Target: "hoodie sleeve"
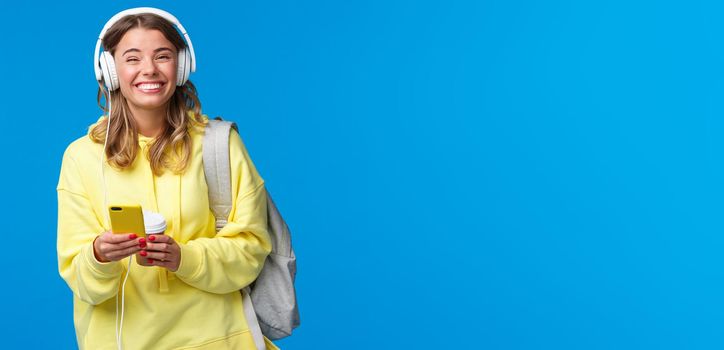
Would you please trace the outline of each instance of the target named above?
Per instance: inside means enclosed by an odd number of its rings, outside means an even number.
[[[119,280],[123,268],[119,262],[102,263],[96,260],[93,251],[93,240],[104,230],[92,207],[83,184],[83,180],[79,169],[71,154],[72,144],[64,154],[57,191],[58,195],[58,223],[57,242],[58,266],[60,274],[77,297],[88,304],[97,305],[117,295]]]
[[[261,271],[264,262],[271,249],[271,243],[267,229],[267,198],[263,180],[257,172],[239,136],[235,131],[230,136],[230,159],[233,200],[231,212],[226,226],[216,234],[215,238],[199,238],[180,245],[181,249],[181,263],[175,275],[186,283],[204,291],[221,294],[236,291],[252,283]]]

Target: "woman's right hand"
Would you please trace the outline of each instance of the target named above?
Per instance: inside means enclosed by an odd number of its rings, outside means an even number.
[[[132,233],[128,234],[115,234],[110,231],[106,231],[100,235],[94,240],[93,245],[95,258],[101,262],[119,261],[140,251],[146,244],[145,238],[137,238],[137,235]]]

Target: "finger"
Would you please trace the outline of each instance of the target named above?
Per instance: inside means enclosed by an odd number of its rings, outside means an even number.
[[[173,238],[167,235],[158,234],[156,235],[149,235],[147,239],[151,242],[158,243],[170,243],[174,242]]]
[[[137,239],[125,241],[121,243],[102,243],[102,249],[107,253],[116,252],[121,251],[121,252],[134,247],[138,249],[144,248],[146,243],[144,238],[135,238]]]
[[[150,251],[170,252],[171,250],[172,245],[167,243],[147,243],[146,249]]]
[[[151,251],[147,251],[147,253],[146,257],[150,259],[161,261],[167,261],[172,260],[172,256],[171,254],[167,252]]]
[[[105,242],[116,244],[122,243],[133,240],[137,239],[138,235],[134,233],[106,233],[101,236],[101,239]]]
[[[133,250],[137,251],[141,249],[142,245],[140,242],[144,241],[144,238],[138,238],[133,240],[129,240],[121,243],[101,243],[99,248],[103,251],[105,255],[112,255],[125,254],[126,251]]]
[[[134,246],[124,249],[115,250],[105,254],[112,260],[120,260],[125,258],[131,255],[133,255],[141,250],[138,246]]]

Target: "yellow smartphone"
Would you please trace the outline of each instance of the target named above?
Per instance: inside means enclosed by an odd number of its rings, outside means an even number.
[[[140,205],[115,204],[108,207],[111,224],[111,229],[113,233],[123,234],[128,233],[134,233],[140,237],[145,237],[145,228],[142,209]]]

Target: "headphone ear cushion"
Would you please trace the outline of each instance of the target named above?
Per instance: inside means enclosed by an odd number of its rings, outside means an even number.
[[[108,52],[105,51],[101,53],[100,61],[99,59],[102,73],[102,78],[106,87],[107,87],[109,91],[114,91],[120,87],[115,64],[113,56]]]
[[[179,50],[178,59],[177,79],[176,86],[183,86],[187,81],[189,77],[190,73],[190,57],[188,52],[186,48]]]

